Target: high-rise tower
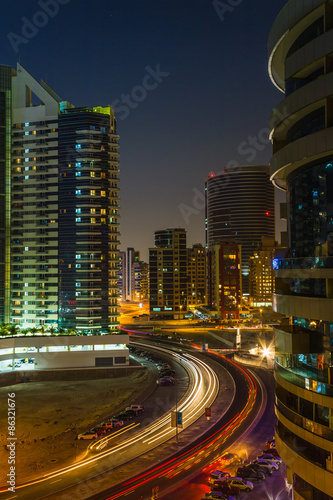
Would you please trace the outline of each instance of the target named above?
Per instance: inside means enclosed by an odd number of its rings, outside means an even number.
[[[275,408],[278,421],[276,427],[276,446],[288,469],[288,480],[293,486],[295,499],[330,500],[333,494],[333,262],[333,56],[333,2],[323,0],[304,1],[290,0],[276,19],[269,37],[269,70],[272,81],[285,94],[285,98],[274,110],[270,121],[274,155],[271,161],[271,177],[274,184],[287,192],[289,257],[274,260],[276,294],[272,297],[275,310],[289,317],[288,322],[275,330],[276,358],[275,368],[276,388]]]
[[[219,174],[210,176],[205,182],[205,219],[206,249],[223,239],[227,241],[232,240],[242,245],[242,279],[243,293],[249,293],[248,273],[249,258],[263,236],[274,238],[275,234],[274,190],[269,178],[269,167],[248,165],[226,170]]]
[[[88,333],[108,332],[117,328],[117,288],[118,206],[118,148],[115,117],[111,107],[76,108],[63,99],[44,82],[39,83],[19,64],[16,71],[11,70],[12,102],[12,113],[7,119],[12,121],[11,144],[11,236],[5,235],[11,239],[11,320],[23,328],[48,327],[65,327]],[[9,85],[6,67],[1,67],[0,86]]]

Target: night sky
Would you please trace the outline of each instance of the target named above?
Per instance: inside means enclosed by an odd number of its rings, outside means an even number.
[[[141,251],[141,257],[147,261],[149,248],[154,244],[153,231],[173,227],[184,227],[188,233],[188,245],[204,242],[204,211],[203,206],[204,178],[213,172],[219,172],[230,160],[242,164],[267,164],[271,155],[271,146],[267,139],[268,120],[272,109],[284,97],[270,82],[267,71],[267,39],[273,21],[287,0],[219,0],[220,5],[230,3],[228,9],[214,7],[215,2],[208,0],[41,0],[2,0],[0,21],[1,51],[0,63],[15,67],[18,60],[37,80],[44,79],[65,99],[77,106],[113,105],[118,119],[118,131],[120,135],[121,249],[131,246]]]

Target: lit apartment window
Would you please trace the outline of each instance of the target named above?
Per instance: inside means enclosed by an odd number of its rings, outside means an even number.
[[[90,194],[91,196],[95,196],[95,190],[90,190]]]
[[[95,208],[91,208],[90,211],[91,214],[95,214],[96,213],[96,209]]]
[[[106,197],[106,191],[102,190],[101,191],[101,195],[102,197]]]
[[[106,215],[106,209],[103,209],[102,207],[100,214],[101,212],[101,215]]]
[[[91,224],[95,224],[96,223],[96,219],[95,218],[91,218],[90,221]]]
[[[90,177],[95,177],[95,172],[93,171],[90,172]]]

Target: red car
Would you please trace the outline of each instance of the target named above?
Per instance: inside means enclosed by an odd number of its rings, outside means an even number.
[[[100,427],[96,427],[92,429],[91,430],[91,431],[97,433],[98,436],[106,434],[106,430],[104,428]]]
[[[218,491],[228,495],[235,496],[239,495],[241,492],[240,488],[232,485],[230,485],[226,482],[221,481],[214,483],[215,484],[211,487],[212,491]]]

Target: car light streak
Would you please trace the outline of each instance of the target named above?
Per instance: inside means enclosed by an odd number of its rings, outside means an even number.
[[[174,433],[174,429],[170,427],[171,420],[170,411],[168,414],[141,431],[138,435],[130,437],[123,442],[113,447],[109,450],[101,450],[108,442],[113,440],[120,435],[131,430],[140,425],[140,423],[136,423],[131,424],[125,428],[117,431],[110,436],[105,437],[89,446],[90,451],[99,451],[98,457],[85,458],[76,464],[65,467],[30,482],[16,486],[17,489],[36,484],[46,480],[55,479],[62,475],[79,469],[86,466],[93,467],[97,461],[115,454],[119,454],[124,450],[135,444],[141,444],[140,454],[152,448],[151,444],[157,441],[167,441],[169,433]],[[185,368],[191,374],[192,386],[190,391],[177,405],[180,411],[185,411],[183,421],[184,427],[188,425],[203,413],[206,405],[210,404],[214,401],[219,388],[218,378],[213,370],[202,361],[190,355],[181,355],[163,348],[155,348],[149,345],[149,349],[155,349],[175,358],[175,360]],[[134,343],[142,347],[148,347],[144,344]],[[142,445],[146,445],[146,449],[142,449]],[[129,490],[133,490],[133,485]]]
[[[212,451],[212,447],[217,449],[226,439],[229,434],[230,436],[249,414],[253,408],[257,395],[257,384],[252,374],[238,363],[225,357],[219,353],[218,356],[233,364],[236,368],[242,372],[248,382],[249,392],[247,400],[245,405],[241,412],[236,414],[231,421],[217,431],[211,436],[198,445],[187,452],[174,459],[173,459],[142,475],[122,484],[123,487],[146,477],[148,477],[136,485],[138,487],[156,478],[167,474],[169,478],[173,477],[181,472],[180,467],[186,462],[186,469],[191,468],[198,460],[188,466],[189,459],[195,458],[206,449],[207,451],[204,456],[207,457]],[[125,493],[126,489],[121,493],[109,497],[105,500],[111,500],[120,496]],[[205,470],[210,470],[219,461],[210,464]],[[187,456],[191,451],[199,447],[201,448],[192,454],[193,455]],[[173,462],[175,462],[164,471],[160,470]],[[161,471],[152,476],[150,475],[157,471]],[[211,438],[217,434],[219,435],[213,439]],[[209,441],[204,447],[203,444],[207,441]],[[186,457],[181,460],[184,455]],[[218,446],[215,445],[219,442]]]

